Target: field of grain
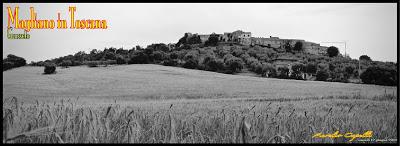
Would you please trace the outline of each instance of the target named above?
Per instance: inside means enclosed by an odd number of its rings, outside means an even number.
[[[369,130],[373,131],[372,143],[381,142],[397,142],[397,87],[306,81],[286,80],[221,74],[210,72],[155,65],[128,65],[93,68],[81,67],[74,67],[62,69],[57,68],[57,74],[51,75],[42,75],[43,67],[23,67],[3,72],[3,143],[165,143],[335,143],[362,142],[359,138],[352,141],[348,138],[312,138],[317,133],[351,132],[355,134],[361,134]]]

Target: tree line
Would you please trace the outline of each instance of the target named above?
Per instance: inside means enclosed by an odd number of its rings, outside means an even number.
[[[133,64],[158,64],[168,66],[172,66],[231,74],[239,73],[245,70],[256,73],[262,77],[269,77],[287,79],[294,79],[303,80],[308,77],[312,77],[319,81],[344,82],[349,82],[350,79],[361,78],[363,83],[371,84],[397,86],[397,63],[389,62],[372,61],[368,56],[361,56],[358,60],[341,56],[337,48],[332,46],[328,48],[326,55],[319,55],[309,54],[302,51],[302,46],[301,42],[297,42],[294,46],[288,45],[283,45],[284,52],[277,51],[273,48],[260,46],[243,46],[235,44],[218,42],[218,37],[211,35],[203,45],[198,35],[191,35],[185,34],[174,47],[161,43],[149,45],[145,48],[138,46],[128,50],[121,48],[117,49],[112,47],[101,50],[94,49],[87,53],[83,51],[78,52],[73,55],[69,55],[44,61],[32,62],[28,65],[37,66],[52,66],[50,65],[63,67],[85,65],[92,67],[112,65]],[[295,58],[299,60],[291,65],[290,69],[286,66],[277,67],[274,60],[280,57]],[[3,66],[10,63],[14,59],[3,60]],[[361,70],[361,76],[359,76],[359,70]],[[360,69],[358,66],[360,60]],[[14,63],[20,65],[22,64]]]

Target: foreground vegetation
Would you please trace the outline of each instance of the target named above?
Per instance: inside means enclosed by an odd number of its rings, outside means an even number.
[[[304,80],[303,75],[314,77],[312,80],[339,82],[352,82],[360,78],[364,84],[372,84],[394,86],[398,86],[397,71],[397,63],[389,62],[374,61],[366,55],[361,56],[358,60],[346,56],[342,56],[336,47],[333,46],[329,47],[325,55],[317,55],[306,53],[303,48],[301,42],[297,42],[294,46],[286,44],[279,48],[275,48],[268,46],[244,46],[233,43],[218,42],[218,38],[211,37],[205,43],[201,43],[200,38],[194,36],[190,38],[186,33],[176,45],[159,43],[150,45],[145,48],[138,46],[128,50],[121,48],[106,48],[102,50],[93,49],[88,53],[81,51],[75,54],[38,62],[31,62],[30,65],[35,66],[43,66],[48,63],[66,67],[70,66],[87,65],[90,67],[96,67],[100,65],[121,64],[158,64],[168,66],[173,66],[231,74],[239,73],[245,70],[252,72],[260,76],[287,79],[295,79]],[[292,65],[291,70],[285,66],[277,66],[275,61],[280,59],[285,59],[298,60]],[[359,74],[359,61],[361,71]]]
[[[20,102],[18,98],[3,98],[3,142],[10,143],[344,143],[351,142],[359,143],[361,138],[352,141],[348,138],[312,138],[313,135],[320,132],[325,134],[337,131],[341,133],[351,132],[355,134],[361,134],[369,130],[373,131],[372,139],[383,140],[393,140],[397,138],[397,98],[393,95],[383,95],[370,99],[365,99],[360,96],[349,96],[314,98],[284,99],[273,100],[263,99],[256,99],[201,101],[184,100],[176,101],[166,101],[134,102],[130,103],[114,101],[105,105],[95,104],[79,104],[79,98],[49,102],[37,101],[33,104]]]

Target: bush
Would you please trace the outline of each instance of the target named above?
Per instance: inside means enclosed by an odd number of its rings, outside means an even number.
[[[318,72],[317,70],[316,79],[316,80],[321,81],[326,81],[328,79],[329,75],[327,71],[325,70],[319,70]]]
[[[397,71],[393,69],[388,68],[379,66],[371,66],[373,67],[368,67],[366,71],[363,72],[360,76],[361,79],[363,83],[368,84],[386,85],[391,86],[397,86],[398,84]]]
[[[56,69],[56,65],[52,63],[47,63],[46,65],[45,63],[44,70],[44,74],[51,74],[55,73]]]

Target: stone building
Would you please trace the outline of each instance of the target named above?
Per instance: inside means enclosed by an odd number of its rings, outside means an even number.
[[[282,49],[284,45],[288,43],[289,43],[293,48],[296,43],[296,42],[300,42],[303,44],[303,48],[304,52],[312,54],[321,55],[326,54],[326,51],[328,47],[322,46],[319,44],[298,39],[282,39],[278,37],[274,37],[270,36],[269,38],[257,37],[253,37],[251,36],[251,32],[245,32],[241,30],[236,30],[238,31],[230,32],[226,32],[223,34],[215,34],[217,33],[199,35],[202,42],[203,43],[205,43],[211,35],[216,35],[219,39],[220,42],[226,42],[235,43],[248,46],[252,45],[257,45],[278,49]]]

